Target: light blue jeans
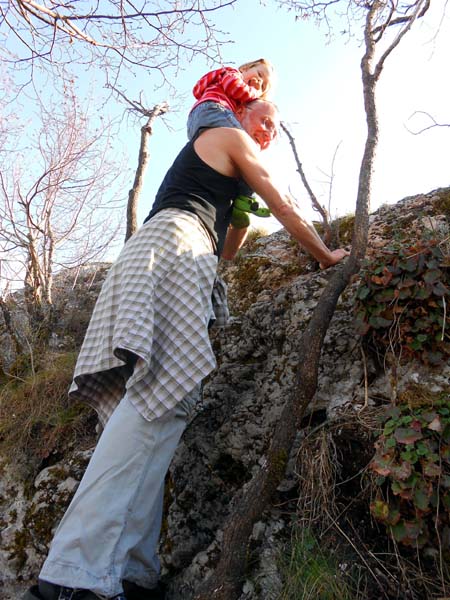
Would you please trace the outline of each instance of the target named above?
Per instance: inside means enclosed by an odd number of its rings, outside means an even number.
[[[110,598],[122,592],[122,580],[126,579],[146,588],[154,588],[159,577],[160,563],[156,553],[161,525],[165,475],[199,394],[197,387],[194,392],[160,418],[148,422],[139,414],[129,399],[130,390],[113,413],[102,434],[79,487],[56,532],[47,558],[40,573],[40,579],[68,587],[88,589]]]
[[[210,101],[206,101],[201,103],[190,112],[187,122],[187,131],[188,139],[191,140],[200,128],[212,128],[223,127],[243,129],[233,112],[219,103]]]

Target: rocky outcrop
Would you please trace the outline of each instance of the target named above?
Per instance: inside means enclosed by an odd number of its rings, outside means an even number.
[[[297,350],[297,342],[330,276],[330,271],[317,271],[284,231],[254,241],[236,263],[222,269],[229,286],[232,317],[228,325],[211,335],[218,362],[217,369],[204,384],[203,399],[182,439],[169,472],[161,549],[164,572],[170,583],[170,600],[189,600],[196,585],[210,573],[220,548],[222,526],[246,485],[263,461],[274,425],[280,414],[287,391],[295,382],[295,370],[302,359]],[[317,393],[305,427],[335,420],[345,411],[347,420],[357,422],[362,410],[389,402],[395,392],[414,382],[442,392],[449,392],[450,366],[446,364],[437,369],[411,362],[398,368],[394,377],[389,367],[378,363],[375,357],[365,352],[353,327],[356,280],[342,295],[324,343]],[[1,480],[2,526],[0,557],[0,576],[4,587],[15,585],[14,591],[3,592],[3,600],[12,600],[26,581],[36,576],[53,531],[82,474],[90,452],[77,452],[40,473],[30,488],[14,479],[14,469],[8,465]],[[448,228],[450,190],[437,190],[428,194],[408,198],[395,205],[382,207],[371,216],[369,257],[390,241],[394,230],[405,227],[413,237],[426,228],[434,230]],[[269,600],[276,597],[281,585],[275,560],[290,520],[280,504],[268,508],[261,521],[255,524],[251,542],[252,558],[242,600]],[[279,487],[280,498],[286,499],[297,484],[297,452],[305,435],[300,431],[289,461],[285,479]],[[373,441],[369,436],[360,445],[359,465],[366,464],[373,452]],[[340,238],[345,242],[349,232],[343,227]]]

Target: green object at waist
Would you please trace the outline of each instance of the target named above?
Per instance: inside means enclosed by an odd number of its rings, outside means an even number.
[[[258,201],[254,198],[241,195],[236,197],[233,203],[233,207],[237,209],[254,215],[260,217],[268,217],[272,214],[269,209],[264,207],[260,207]]]

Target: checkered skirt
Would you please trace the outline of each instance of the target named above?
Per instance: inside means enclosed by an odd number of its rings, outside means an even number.
[[[126,391],[130,391],[130,398],[140,413],[149,420],[160,416],[194,390],[216,365],[208,334],[208,322],[214,317],[211,299],[217,264],[209,235],[195,215],[176,209],[167,209],[158,213],[132,236],[111,268],[100,292],[77,362],[68,398],[86,402],[96,409],[101,422],[105,424]]]

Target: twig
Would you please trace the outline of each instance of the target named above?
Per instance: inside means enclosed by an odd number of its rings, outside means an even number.
[[[293,137],[285,123],[281,121],[280,126],[287,136],[292,149],[297,167],[297,171],[299,174],[304,186],[307,191],[311,201],[313,209],[321,215],[323,222],[326,242],[329,243],[331,236],[331,229],[329,223],[329,216],[325,208],[321,206],[317,198],[311,188],[304,172],[302,164],[298,155],[294,137]]]
[[[367,408],[368,406],[368,373],[366,357],[361,342],[360,347],[364,372],[364,402],[363,409]]]
[[[445,340],[444,339],[446,323],[446,301],[444,296],[442,296],[443,307],[444,311],[442,327],[441,341]]]
[[[428,130],[438,127],[450,127],[450,124],[446,123],[438,123],[428,112],[419,110],[411,114],[408,120],[409,120],[416,115],[420,114],[425,115],[431,120],[431,124],[417,131],[413,131],[405,125],[406,130],[413,135],[419,135]]]

